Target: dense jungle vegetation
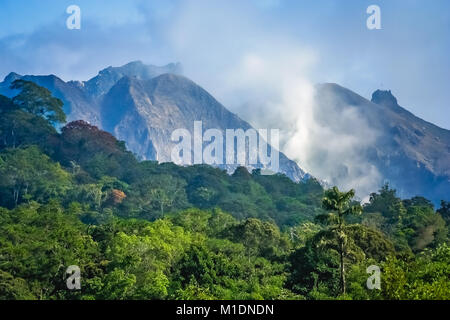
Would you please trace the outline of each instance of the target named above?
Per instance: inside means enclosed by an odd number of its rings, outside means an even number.
[[[61,101],[51,96],[49,91],[30,82],[18,80],[12,84],[18,95],[11,99],[0,95],[0,299],[450,299],[450,251],[448,234],[450,226],[450,202],[443,201],[437,211],[431,202],[419,196],[409,199],[399,199],[388,184],[370,196],[370,201],[363,205],[354,200],[354,191],[326,190],[314,179],[296,184],[283,175],[266,176],[255,170],[251,173],[240,167],[231,176],[219,169],[203,165],[182,167],[169,163],[160,164],[152,161],[140,161],[110,134],[80,120],[66,124]],[[80,266],[81,274],[81,290],[68,290],[66,268],[72,265]],[[366,285],[369,275],[365,270],[372,265],[380,266],[381,274],[381,289],[369,290]]]

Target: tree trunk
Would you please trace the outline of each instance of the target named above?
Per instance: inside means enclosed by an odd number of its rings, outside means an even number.
[[[16,140],[14,132],[14,130],[13,128],[11,133],[12,137],[12,148],[15,149],[16,147]]]
[[[18,202],[20,189],[18,189],[14,188],[13,195],[15,206],[16,208],[18,204]]]
[[[341,293],[345,295],[346,293],[345,273],[344,256],[344,244],[342,240],[341,239],[340,248],[340,279]]]
[[[345,241],[343,237],[343,222],[344,224],[343,216],[341,212],[339,212],[338,216],[339,220],[338,225],[338,234],[339,244],[340,264],[340,284],[341,294],[345,295],[346,291],[345,275],[344,254],[345,254],[344,247],[345,246],[344,241]]]

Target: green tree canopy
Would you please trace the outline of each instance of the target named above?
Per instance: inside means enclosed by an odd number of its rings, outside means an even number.
[[[62,108],[64,103],[60,99],[53,97],[50,91],[30,81],[22,80],[19,79],[14,81],[11,86],[11,89],[20,90],[20,93],[12,99],[13,103],[30,113],[46,118],[52,124],[64,123],[66,120],[66,116]]]
[[[21,149],[10,149],[0,154],[0,193],[1,195],[0,204],[9,207],[15,206],[22,201],[31,199],[39,201],[45,201],[53,197],[63,196],[67,191],[71,184],[70,175],[57,164],[53,163],[48,156],[44,154],[35,146],[32,146]]]
[[[322,205],[324,209],[331,212],[316,216],[316,220],[329,225],[329,229],[323,232],[325,240],[332,246],[336,245],[335,247],[339,254],[340,274],[340,285],[341,291],[345,296],[346,291],[345,270],[345,258],[350,253],[349,248],[349,244],[352,240],[348,236],[345,226],[345,218],[350,215],[358,215],[362,213],[362,208],[359,203],[351,203],[355,193],[353,189],[347,192],[342,192],[336,187],[326,190],[323,198]]]

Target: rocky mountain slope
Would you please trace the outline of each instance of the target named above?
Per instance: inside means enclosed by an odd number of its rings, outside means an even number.
[[[211,128],[220,130],[225,138],[225,129],[241,129],[246,130],[252,128],[249,124],[230,112],[207,92],[190,80],[180,75],[182,67],[178,64],[170,64],[163,67],[147,66],[140,62],[132,62],[121,67],[109,67],[99,72],[97,76],[85,82],[65,82],[55,76],[21,76],[11,72],[0,85],[0,93],[9,96],[15,95],[9,88],[10,83],[16,79],[21,78],[32,81],[47,88],[65,103],[65,111],[68,115],[68,121],[80,119],[84,120],[114,134],[117,138],[126,142],[128,148],[142,159],[166,162],[171,160],[171,152],[175,144],[170,140],[173,130],[183,128],[193,132],[194,121],[202,121],[204,131]],[[305,178],[305,173],[295,162],[288,159],[284,154],[279,153],[279,172],[283,173],[295,181],[300,181]],[[218,165],[231,173],[239,164]],[[247,160],[246,166],[250,169],[265,167],[260,163],[250,165]]]
[[[421,195],[433,200],[437,204],[441,199],[450,199],[450,131],[436,126],[419,118],[400,106],[391,91],[378,90],[373,93],[371,101],[364,98],[351,91],[336,84],[323,84],[317,86],[316,99],[322,110],[331,105],[341,113],[352,108],[356,110],[361,120],[367,125],[373,134],[373,140],[360,149],[361,158],[378,171],[380,179],[379,184],[389,182],[392,187],[396,188],[400,196],[407,197]],[[324,117],[325,125],[332,126],[336,119],[332,120]]]

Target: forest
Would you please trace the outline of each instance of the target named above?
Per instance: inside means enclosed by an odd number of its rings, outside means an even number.
[[[369,202],[362,204],[354,198],[354,190],[325,189],[314,178],[296,184],[284,175],[266,175],[240,167],[231,176],[222,170],[205,165],[184,166],[140,160],[127,150],[124,142],[82,120],[66,123],[62,101],[52,96],[48,90],[28,81],[16,80],[11,86],[18,94],[12,98],[0,96],[0,300],[44,300],[163,299],[300,300],[339,299],[343,300],[450,299],[450,203],[444,200],[437,209],[430,201],[419,195],[410,199],[400,199],[388,184],[371,194]],[[81,290],[69,290],[66,283],[68,266],[80,267]],[[379,288],[368,289],[368,266],[379,266],[381,279]]]

